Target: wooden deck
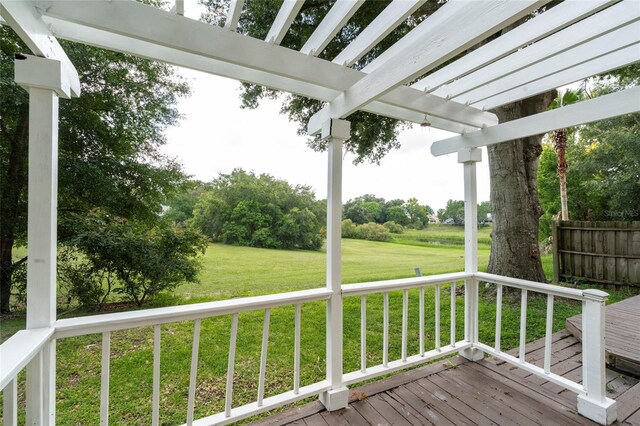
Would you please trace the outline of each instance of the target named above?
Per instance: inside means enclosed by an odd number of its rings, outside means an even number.
[[[606,306],[605,321],[605,336],[606,341],[605,348],[607,365],[614,369],[636,375],[640,375],[640,295]],[[582,333],[582,319],[580,315],[567,319],[566,324],[567,329],[580,340]]]
[[[257,426],[292,425],[310,426],[359,425],[570,425],[596,425],[576,413],[576,395],[494,358],[489,358],[479,362],[468,362],[459,356],[403,373],[351,390],[349,408],[329,413],[317,401],[279,413],[253,423]],[[608,370],[608,396],[618,400],[618,425],[640,425],[640,384],[637,379]],[[552,371],[574,380],[581,381],[581,342],[564,329],[554,335],[552,349]],[[527,344],[526,359],[541,366],[543,355],[543,339]]]

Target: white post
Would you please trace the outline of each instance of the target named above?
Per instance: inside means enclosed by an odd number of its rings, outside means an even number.
[[[27,309],[27,329],[52,327],[56,319],[56,255],[57,233],[57,185],[58,163],[58,95],[66,95],[62,88],[62,66],[60,61],[31,56],[15,60],[15,81],[29,91],[28,217]],[[55,424],[55,370],[56,348],[55,340],[51,340],[27,366],[26,421],[27,425],[44,425]]]
[[[464,172],[465,236],[465,272],[473,274],[478,272],[477,216],[477,192],[476,163],[482,160],[480,148],[470,148],[458,151],[458,162],[463,164]],[[468,278],[465,282],[465,328],[464,337],[466,342],[477,343],[478,339],[478,281],[474,278]],[[483,352],[476,348],[472,347],[460,351],[460,355],[474,362],[483,358]]]
[[[582,305],[582,310],[583,380],[585,394],[577,396],[577,407],[580,414],[600,424],[608,425],[617,420],[617,412],[616,401],[606,397],[605,335],[605,303],[609,294],[599,290],[585,290],[583,294],[585,298]]]
[[[336,119],[331,119],[324,124],[322,131],[322,136],[328,143],[328,173],[327,214],[327,246],[326,282],[327,288],[334,292],[327,303],[326,332],[326,369],[327,379],[331,385],[331,389],[320,395],[320,400],[329,411],[345,408],[348,404],[348,389],[342,383],[343,369],[343,339],[341,277],[341,229],[342,207],[342,144],[350,136],[350,122]]]

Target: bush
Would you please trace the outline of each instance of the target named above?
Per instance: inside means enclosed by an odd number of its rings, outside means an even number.
[[[383,226],[391,233],[400,234],[404,231],[404,227],[401,225],[393,221],[387,221],[389,222],[385,222]]]
[[[206,240],[200,233],[189,229],[171,227],[162,222],[151,228],[143,224],[112,216],[98,210],[75,218],[73,225],[77,234],[66,243],[68,256],[62,256],[60,266],[62,281],[67,287],[69,294],[87,307],[101,307],[111,291],[140,306],[161,291],[170,290],[185,282],[196,282],[200,264],[196,257],[206,249]]]
[[[391,238],[387,229],[382,225],[372,222],[365,224],[357,226],[357,238],[366,240],[375,241],[389,241]]]
[[[357,234],[357,225],[350,219],[346,219],[342,221],[342,238],[359,238]]]

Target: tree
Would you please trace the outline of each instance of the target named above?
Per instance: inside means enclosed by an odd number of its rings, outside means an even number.
[[[107,298],[112,291],[141,306],[150,298],[165,290],[170,290],[185,282],[196,282],[200,265],[196,258],[206,250],[206,241],[200,233],[190,229],[171,227],[165,222],[161,221],[151,228],[146,224],[110,215],[99,209],[82,215],[75,215],[68,220],[73,223],[76,233],[65,243],[70,259],[62,257],[61,277],[63,283],[67,284],[70,295],[77,297],[84,306],[101,308]],[[80,256],[73,255],[81,252]]]
[[[212,182],[210,191],[202,195],[194,207],[194,213],[191,223],[210,238],[230,244],[255,247],[317,250],[321,247],[323,239],[320,234],[325,212],[324,202],[317,201],[312,190],[305,186],[291,186],[286,181],[276,179],[269,175],[257,175],[237,169],[230,174],[222,174]]]
[[[203,193],[207,191],[207,185],[198,181],[189,181],[184,186],[184,188],[172,197],[169,203],[167,211],[163,215],[164,219],[171,223],[180,226],[186,226],[187,222],[193,218],[193,210],[198,200]]]
[[[640,114],[631,114],[580,126],[578,131],[567,135],[566,158],[568,165],[567,181],[568,205],[571,217],[580,220],[637,220],[640,215],[640,206],[637,201],[640,197],[640,152],[637,148],[637,142],[640,136]],[[552,146],[546,143],[542,153],[538,175],[538,183],[541,203],[545,213],[541,221],[541,238],[547,238],[551,232],[551,222],[561,209],[559,179],[556,172],[558,158],[554,153]],[[591,96],[598,96],[638,84],[640,67],[636,66],[629,69],[622,69],[605,78],[599,78],[592,82]]]
[[[491,255],[488,271],[492,273],[540,281],[545,279],[537,245],[538,219],[542,212],[537,198],[536,175],[537,164],[541,149],[541,135],[491,146],[488,150],[491,181],[491,192],[494,226]],[[356,154],[355,163],[366,161],[377,162],[392,149],[398,148],[397,134],[406,125],[395,120],[359,111],[347,117],[351,123],[351,137],[346,144],[346,149]],[[321,58],[332,59],[356,37],[389,2],[369,2],[357,11],[346,25],[320,54]],[[282,42],[283,46],[298,50],[325,16],[332,3],[307,1],[294,21],[289,32]],[[247,4],[237,30],[252,37],[264,39],[276,14],[281,2],[274,0],[255,0]],[[352,66],[360,70],[367,64],[445,3],[437,0],[429,0],[408,19]],[[549,92],[499,108],[495,111],[502,122],[545,111],[555,95]],[[299,133],[304,134],[309,118],[323,106],[320,102],[293,95],[283,95],[282,111],[300,125]],[[244,85],[241,96],[244,107],[257,107],[261,98],[275,98],[279,96],[279,92],[252,85]],[[227,7],[221,0],[204,0],[207,10],[204,21],[219,25],[224,21]],[[316,138],[309,140],[309,145],[316,150],[326,149],[325,143]],[[529,18],[525,17],[491,37],[499,36]]]
[[[478,202],[477,211],[477,220],[479,224],[480,224],[487,221],[488,217],[491,213],[491,203],[488,201],[484,201],[479,203]]]
[[[453,200],[448,200],[444,209],[440,209],[438,213],[438,217],[441,222],[443,222],[449,219],[453,221],[454,224],[460,224],[464,223],[464,201],[460,200]]]
[[[175,107],[177,98],[188,94],[189,88],[174,72],[172,67],[143,59],[68,42],[61,43],[81,76],[82,97],[61,101],[59,113],[59,241],[64,242],[76,233],[67,221],[68,215],[89,211],[98,207],[118,216],[153,224],[169,196],[184,178],[179,165],[173,160],[162,155],[159,149],[165,142],[164,129],[178,121],[179,114]],[[12,261],[13,246],[26,244],[26,215],[28,120],[28,96],[26,91],[15,84],[13,76],[13,58],[16,53],[29,51],[8,26],[0,26],[0,188],[0,218],[0,311],[9,312],[14,270],[27,259]]]
[[[568,129],[563,128],[552,132],[552,144],[558,158],[557,165],[557,171],[559,179],[561,206],[561,216],[562,220],[569,220],[569,215],[567,201],[567,163],[566,159],[567,139]],[[582,90],[577,90],[567,89],[563,92],[560,92],[556,98],[550,104],[549,109],[557,109],[578,102],[582,97]]]
[[[416,198],[410,198],[404,205],[406,211],[409,219],[409,225],[415,228],[420,229],[427,225],[429,220],[428,217],[428,206],[421,206]]]

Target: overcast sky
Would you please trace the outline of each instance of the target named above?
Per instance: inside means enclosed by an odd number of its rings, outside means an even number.
[[[307,146],[305,138],[297,135],[297,125],[279,112],[280,101],[264,100],[257,110],[240,109],[239,82],[187,69],[179,70],[191,84],[193,95],[180,101],[178,108],[184,117],[179,126],[169,129],[167,133],[168,139],[164,152],[177,158],[182,162],[187,173],[202,181],[210,181],[220,173],[228,173],[237,167],[258,173],[267,173],[295,184],[304,184],[313,187],[318,198],[326,198],[327,172],[327,153],[316,153]],[[463,199],[463,176],[462,165],[457,163],[455,154],[436,158],[430,154],[429,148],[432,142],[452,134],[439,130],[415,126],[400,134],[401,148],[390,153],[377,165],[368,163],[355,166],[351,155],[345,155],[343,177],[343,201],[368,193],[387,199],[416,197],[422,204],[427,204],[436,209],[443,207],[448,199]],[[478,164],[478,201],[489,200],[489,187],[488,168],[485,150],[482,163]]]

